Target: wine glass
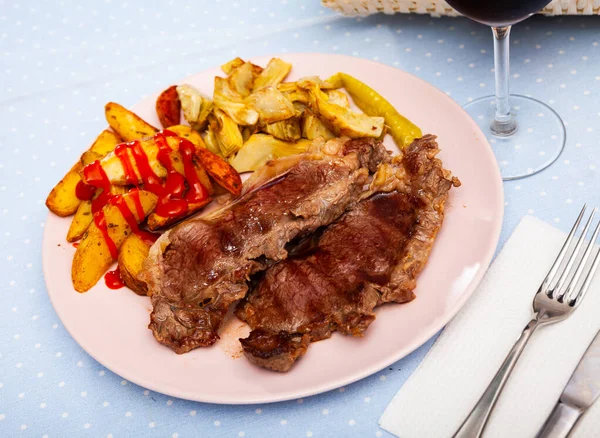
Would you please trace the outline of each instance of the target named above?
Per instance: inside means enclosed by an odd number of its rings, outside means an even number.
[[[480,127],[488,138],[496,156],[504,180],[512,180],[529,176],[541,171],[556,161],[564,147],[566,139],[565,127],[559,115],[547,105],[530,97],[519,95],[509,95],[509,36],[512,25],[526,19],[549,3],[549,0],[446,0],[454,9],[477,22],[491,26],[494,38],[495,95],[482,97],[467,103],[464,108]]]

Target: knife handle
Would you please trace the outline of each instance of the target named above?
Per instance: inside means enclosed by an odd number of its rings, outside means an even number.
[[[552,412],[536,436],[536,438],[565,438],[568,436],[583,412],[582,410],[563,403],[559,401],[555,406]]]

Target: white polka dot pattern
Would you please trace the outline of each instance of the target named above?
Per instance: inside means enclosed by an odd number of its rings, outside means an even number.
[[[360,19],[343,18],[309,0],[181,2],[167,1],[161,9],[142,1],[93,0],[79,7],[63,0],[28,2],[6,2],[0,13],[0,113],[3,121],[0,136],[0,286],[0,436],[127,436],[132,430],[143,436],[238,436],[253,437],[386,436],[376,422],[388,402],[424,356],[433,340],[398,363],[351,386],[301,400],[258,406],[220,406],[173,399],[129,383],[98,364],[76,344],[62,326],[45,293],[40,254],[46,211],[43,204],[48,192],[105,125],[101,106],[111,99],[127,106],[189,74],[223,63],[234,56],[248,57],[298,51],[343,53],[397,66],[432,83],[461,104],[493,91],[491,31],[466,19],[378,15]],[[593,18],[535,18],[513,28],[511,89],[516,93],[535,96],[551,104],[567,124],[568,136],[565,154],[550,168],[534,177],[505,184],[506,210],[502,243],[524,214],[533,214],[565,230],[584,201],[598,202],[600,151],[597,130],[600,119],[598,107],[600,21]],[[531,132],[544,142],[543,133]]]

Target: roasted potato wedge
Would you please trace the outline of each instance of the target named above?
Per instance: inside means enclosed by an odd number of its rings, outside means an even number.
[[[92,222],[93,221],[92,204],[92,200],[86,200],[81,202],[73,218],[67,234],[67,242],[74,242],[80,240],[83,236]],[[128,189],[122,186],[111,186],[111,194],[122,194],[126,193]],[[101,190],[97,190],[96,196],[101,192]]]
[[[75,213],[81,201],[76,195],[76,186],[81,180],[79,173],[83,166],[78,161],[51,191],[46,200],[46,205],[48,209],[57,215],[63,217],[69,216]]]
[[[81,155],[80,160],[82,166],[86,166],[94,161],[102,158],[114,150],[117,145],[123,142],[121,137],[116,133],[107,129],[100,134],[90,148]]]
[[[104,130],[96,139],[90,147],[81,157],[79,162],[75,164],[57,185],[52,190],[48,196],[46,201],[46,205],[51,211],[59,216],[64,217],[76,213],[81,202],[76,195],[75,188],[81,179],[79,173],[84,166],[97,159],[101,158],[110,152],[122,141],[119,135],[109,130]]]
[[[100,155],[100,156],[104,156],[113,151],[118,144],[123,142],[123,140],[119,134],[108,129],[103,130],[90,147],[89,150]]]
[[[111,154],[101,159],[100,163],[110,182],[115,185],[129,185],[123,165],[119,157],[114,154]],[[160,178],[166,177],[168,170],[159,163],[157,156],[159,150],[154,138],[150,137],[139,141],[140,146],[146,155],[152,171]],[[179,138],[170,136],[165,138],[168,145],[173,151],[171,155],[172,160],[178,154]],[[139,171],[136,163],[129,150],[128,154],[133,168],[139,177]],[[174,162],[177,171],[183,174],[183,165],[178,157]],[[85,172],[81,172],[82,178],[85,183],[89,183],[88,182]],[[144,183],[140,177],[138,183]]]
[[[83,153],[80,158],[80,162],[82,165],[84,167],[89,164],[104,157],[106,155],[103,155],[91,150],[88,150]]]
[[[160,122],[164,129],[179,124],[181,119],[181,103],[177,91],[177,86],[173,85],[162,92],[156,100],[156,111]]]
[[[113,154],[109,155],[101,159],[100,163],[111,184],[118,186],[126,186],[132,183],[127,180],[123,165],[119,157]],[[140,141],[140,146],[143,150],[148,158],[148,162],[153,172],[160,178],[165,178],[167,175],[167,170],[159,161],[157,157],[158,149],[155,139],[152,137]],[[179,150],[180,137],[168,136],[165,138],[169,147],[173,150],[170,156],[175,170],[183,175],[184,173],[184,167]],[[130,161],[133,169],[136,173],[138,177],[138,184],[142,184],[143,182],[140,176],[137,164],[131,156],[131,152],[129,150]],[[211,191],[209,180],[205,173],[202,171],[200,177],[201,181],[205,187]],[[195,145],[196,157],[199,150],[207,150]],[[82,180],[87,183],[85,172],[82,172]]]
[[[195,162],[194,165],[195,170],[198,178],[202,184],[207,190],[210,196],[214,193],[214,189],[212,185],[211,180],[208,174],[205,169],[201,166],[199,162]]]
[[[114,260],[109,245],[105,239],[103,233],[96,223],[92,222],[76,250],[72,265],[72,281],[75,289],[79,292],[85,292],[92,288],[110,267]],[[109,204],[104,207],[104,220],[108,236],[114,245],[118,249],[126,238],[131,234],[131,229],[126,220],[121,213],[117,206]],[[146,191],[139,191],[139,197],[145,215],[147,215],[155,208],[157,201],[156,195]],[[144,218],[138,217],[135,205],[131,197],[131,192],[122,196],[133,215],[140,223]]]
[[[196,149],[196,155],[201,165],[218,184],[237,197],[241,193],[242,185],[241,179],[239,173],[228,163],[217,155],[211,152],[207,149]]]
[[[192,142],[197,148],[201,147],[202,148],[207,148],[202,137],[197,131],[186,125],[176,125],[168,128],[168,130],[178,135],[179,137],[184,138]]]
[[[199,180],[207,190],[209,195],[206,199],[201,202],[188,204],[188,209],[183,215],[175,217],[164,217],[152,212],[148,217],[147,223],[149,229],[153,231],[161,229],[195,213],[208,204],[212,199],[210,196],[214,193],[214,189],[207,173],[202,166],[198,162],[194,162],[194,169]]]
[[[80,203],[71,223],[66,238],[68,242],[74,242],[80,240],[83,236],[92,222],[93,221],[92,206],[91,200],[85,200]]]
[[[127,142],[153,135],[159,130],[146,122],[134,113],[133,112],[114,102],[109,102],[105,107],[105,117],[110,126],[123,140]]]
[[[121,279],[127,287],[139,295],[147,295],[147,286],[145,282],[139,280],[137,277],[142,268],[143,262],[148,256],[150,245],[136,234],[130,234],[124,241],[119,250],[118,265]]]

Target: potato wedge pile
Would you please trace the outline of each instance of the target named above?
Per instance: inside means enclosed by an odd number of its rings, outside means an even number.
[[[121,278],[126,286],[139,295],[147,295],[147,286],[143,281],[139,281],[137,277],[141,270],[143,263],[147,257],[149,252],[149,246],[147,242],[135,234],[130,234],[123,242],[119,251],[118,262],[119,270]]]
[[[398,113],[393,106],[373,89],[348,74],[338,73],[325,81],[314,75],[291,82],[284,82],[293,66],[278,58],[272,58],[264,68],[236,57],[221,67],[227,77],[215,77],[213,97],[206,96],[190,84],[172,85],[157,97],[155,109],[163,131],[149,124],[137,115],[112,101],[105,106],[105,116],[110,128],[103,131],[49,194],[45,205],[60,217],[73,216],[66,238],[76,246],[72,267],[72,280],[76,291],[85,292],[98,282],[114,262],[118,261],[118,271],[110,271],[110,284],[114,286],[116,277],[137,294],[147,295],[146,285],[137,278],[152,243],[158,235],[151,232],[164,230],[174,223],[198,212],[211,201],[213,193],[229,192],[236,197],[243,191],[239,172],[255,171],[272,159],[305,152],[313,139],[320,137],[327,139],[337,136],[382,138],[389,131],[400,149],[422,135],[420,129]],[[349,96],[362,111],[351,110]]]
[[[85,292],[94,286],[117,260],[122,281],[137,294],[146,294],[146,286],[137,280],[137,275],[152,243],[159,235],[149,232],[163,230],[170,225],[197,212],[210,202],[214,190],[213,181],[237,197],[241,191],[241,179],[239,174],[223,159],[207,150],[201,135],[189,126],[179,124],[179,107],[171,102],[175,88],[157,100],[157,112],[162,124],[176,123],[162,132],[120,105],[112,102],[105,105],[105,115],[111,129],[104,130],[80,159],[51,191],[46,201],[47,208],[61,217],[73,216],[66,238],[76,246],[72,267],[72,281],[76,291]],[[191,184],[195,186],[194,197],[186,196],[192,192]]]

